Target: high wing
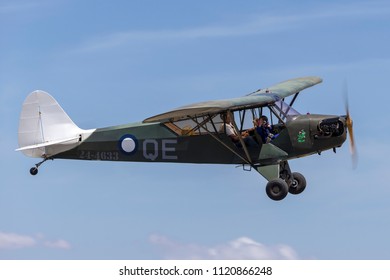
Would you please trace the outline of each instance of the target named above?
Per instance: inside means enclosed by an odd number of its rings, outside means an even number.
[[[143,121],[144,123],[159,122],[176,121],[186,119],[193,117],[199,117],[207,115],[217,114],[228,110],[235,111],[233,110],[247,109],[270,105],[279,100],[307,88],[322,82],[322,79],[318,77],[305,77],[288,80],[265,89],[260,90],[243,97],[221,100],[209,101],[191,104],[186,106],[180,107],[168,112],[164,113],[148,118]]]
[[[285,98],[291,95],[322,82],[322,78],[313,76],[311,77],[305,77],[292,79],[285,81],[264,89],[257,91],[253,93],[249,94],[249,96],[258,95],[269,93],[275,94],[279,96],[281,98]]]
[[[176,121],[193,117],[198,117],[211,114],[217,114],[225,111],[229,109],[232,110],[237,110],[243,108],[248,108],[260,106],[273,103],[279,100],[278,96],[271,94],[264,94],[260,95],[252,96],[247,96],[236,98],[221,100],[211,101],[196,103],[181,107],[168,112],[145,119],[143,122],[147,123],[152,122],[157,122]]]

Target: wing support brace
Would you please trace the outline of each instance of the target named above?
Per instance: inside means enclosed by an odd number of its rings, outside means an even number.
[[[240,131],[237,126],[235,121],[234,120],[233,115],[231,111],[226,112],[230,115],[230,119],[233,120],[232,123],[237,133],[237,135],[244,151],[246,156],[248,160],[246,161],[248,162],[252,165],[253,165],[251,159],[250,155],[243,139],[241,135]]]
[[[219,138],[211,132],[209,130],[204,124],[209,120],[211,121],[212,116],[208,116],[208,118],[204,121],[200,123],[198,122],[196,118],[190,117],[197,125],[201,127],[214,139],[231,152],[235,155],[241,159],[247,164],[253,167],[248,151],[246,149],[246,156],[249,158],[246,158],[241,155],[236,151],[230,147]],[[242,137],[241,139],[243,147],[245,147],[245,145],[243,142]],[[214,124],[213,127],[215,127]]]

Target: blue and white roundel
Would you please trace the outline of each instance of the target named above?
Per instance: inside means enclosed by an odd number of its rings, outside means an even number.
[[[138,142],[136,138],[132,135],[129,134],[122,136],[118,143],[119,145],[120,150],[126,154],[130,155],[136,152],[138,147]]]

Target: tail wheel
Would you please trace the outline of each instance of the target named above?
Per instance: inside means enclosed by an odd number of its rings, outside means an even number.
[[[32,167],[30,170],[30,174],[33,175],[33,176],[38,174],[38,168],[36,167]]]
[[[292,194],[296,195],[301,193],[305,190],[306,186],[306,181],[305,177],[301,174],[297,172],[293,172],[292,175],[293,179],[288,191]]]
[[[283,199],[287,196],[289,188],[288,187],[287,183],[283,180],[279,178],[277,179],[275,179],[268,182],[266,186],[266,192],[269,198],[273,200],[278,201]]]

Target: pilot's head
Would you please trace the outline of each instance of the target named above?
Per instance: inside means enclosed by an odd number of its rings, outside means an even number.
[[[228,123],[232,122],[231,121],[230,114],[226,113],[221,113],[220,116],[223,121],[223,122]]]
[[[262,115],[259,119],[259,125],[267,125],[268,123],[268,118],[267,117],[263,115],[263,117]]]

